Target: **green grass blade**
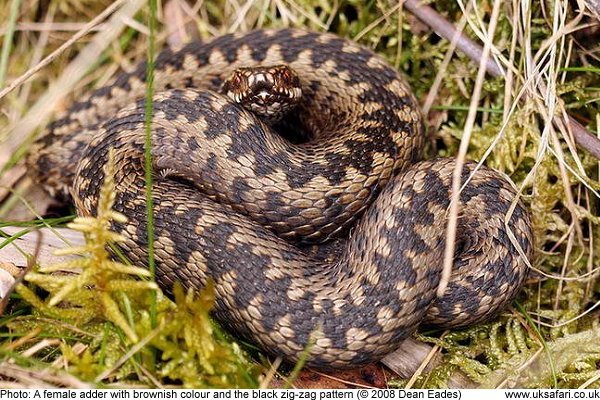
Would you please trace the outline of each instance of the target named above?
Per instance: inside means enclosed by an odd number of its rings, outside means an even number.
[[[9,56],[12,49],[12,42],[21,1],[22,0],[12,0],[10,8],[9,18],[7,22],[6,30],[2,46],[2,51],[0,57],[0,88],[4,87],[8,63]]]
[[[147,231],[148,237],[148,267],[152,277],[155,281],[154,227],[153,203],[152,192],[153,181],[152,178],[152,128],[153,106],[155,55],[155,46],[157,11],[157,0],[149,0],[149,28],[146,77],[145,127],[145,170],[146,192]],[[156,295],[153,295],[151,310],[151,316],[152,326],[156,327],[157,320],[156,315]]]

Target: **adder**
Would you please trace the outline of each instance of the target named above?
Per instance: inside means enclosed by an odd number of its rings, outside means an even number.
[[[157,280],[167,291],[176,280],[188,287],[202,288],[210,278],[215,282],[217,297],[214,315],[224,325],[271,353],[293,361],[305,350],[309,365],[324,368],[347,368],[378,360],[395,349],[422,324],[445,329],[462,327],[490,319],[509,304],[522,286],[533,249],[530,217],[505,174],[468,162],[462,169],[458,234],[452,278],[443,297],[435,298],[442,265],[454,159],[421,161],[425,139],[421,114],[413,94],[398,72],[379,56],[352,41],[330,34],[286,29],[225,35],[204,43],[193,42],[179,50],[165,49],[156,61],[152,125]],[[145,264],[147,242],[144,185],[144,96],[146,64],[142,64],[75,103],[46,129],[29,156],[31,175],[56,196],[73,199],[79,214],[93,216],[109,148],[114,148],[118,168],[116,209],[126,215],[129,222],[115,226],[127,239],[122,248],[133,263]],[[319,255],[310,251],[312,245],[335,241],[337,245]]]

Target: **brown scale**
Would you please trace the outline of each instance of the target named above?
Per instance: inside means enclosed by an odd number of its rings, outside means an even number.
[[[444,298],[434,299],[440,276],[453,161],[446,159],[418,163],[424,142],[421,118],[416,102],[399,74],[373,52],[334,35],[286,29],[227,35],[202,44],[193,43],[177,52],[166,50],[157,58],[153,122],[153,157],[156,179],[154,188],[158,282],[168,291],[175,280],[199,289],[210,278],[216,282],[218,296],[215,315],[224,325],[262,346],[266,351],[294,361],[310,342],[309,365],[325,368],[350,367],[377,360],[394,350],[421,323],[442,328],[459,327],[489,319],[513,299],[526,275],[526,264],[510,239],[504,221],[516,193],[503,175],[485,167],[475,172],[473,163],[464,167],[462,181],[474,174],[461,194],[458,248],[453,276]],[[144,64],[135,71],[118,77],[112,84],[91,94],[49,127],[29,160],[34,178],[51,186],[50,191],[73,195],[79,214],[90,215],[95,208],[108,148],[115,148],[119,168],[117,209],[129,217],[129,222],[119,227],[128,239],[123,248],[135,263],[145,264],[145,209],[143,171],[144,114],[143,93]],[[275,129],[238,105],[232,99],[250,109],[274,93],[279,107],[282,93],[293,93],[296,82],[303,98],[277,128],[308,131],[309,142],[294,144],[283,138]],[[528,212],[518,203],[507,224],[526,257],[532,256],[532,236]],[[318,244],[341,236],[329,252],[302,249],[293,244]],[[244,104],[248,97],[235,91],[244,84],[241,75],[260,99]],[[280,91],[280,80],[293,82],[288,92]],[[267,110],[268,123],[280,115]],[[297,73],[297,79],[282,79],[289,73]]]

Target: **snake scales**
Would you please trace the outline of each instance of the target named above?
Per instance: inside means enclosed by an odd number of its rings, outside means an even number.
[[[216,318],[239,334],[250,339],[267,351],[294,361],[310,342],[308,364],[324,368],[346,368],[379,359],[391,352],[421,324],[440,327],[460,327],[491,318],[514,298],[526,274],[525,263],[508,236],[507,226],[526,257],[532,256],[532,235],[528,213],[519,202],[511,215],[509,209],[515,192],[502,174],[484,167],[474,173],[474,163],[464,165],[461,182],[470,181],[461,193],[457,247],[451,282],[441,300],[434,297],[441,271],[453,159],[420,162],[424,136],[418,105],[400,75],[376,54],[352,42],[333,35],[285,29],[222,36],[207,43],[192,43],[179,50],[163,50],[156,63],[153,127],[153,151],[157,280],[167,291],[176,280],[199,289],[211,278],[217,286]],[[129,217],[128,223],[117,226],[127,238],[124,249],[134,264],[146,262],[146,239],[143,162],[144,110],[143,97],[145,68],[143,64],[73,105],[36,143],[29,159],[31,174],[54,194],[73,196],[79,213],[93,215],[109,148],[116,148],[118,209]],[[238,67],[287,64],[299,75],[304,99],[280,127],[309,132],[313,140],[294,145],[250,113],[218,92],[224,81]],[[317,257],[298,244],[320,243],[343,236],[336,257]]]

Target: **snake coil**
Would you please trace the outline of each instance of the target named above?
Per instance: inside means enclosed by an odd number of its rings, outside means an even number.
[[[514,298],[526,275],[526,260],[532,254],[532,231],[528,213],[519,201],[513,209],[515,191],[502,173],[467,162],[462,171],[462,182],[468,182],[461,192],[458,237],[452,278],[443,298],[435,299],[435,290],[439,282],[454,160],[446,159],[420,162],[424,139],[421,117],[414,96],[396,71],[371,51],[335,35],[285,29],[222,36],[207,43],[192,43],[177,51],[167,49],[157,58],[153,120],[153,155],[157,280],[167,291],[176,280],[197,289],[214,279],[217,292],[215,317],[238,334],[257,343],[265,350],[294,361],[308,345],[308,365],[324,368],[346,368],[377,360],[391,352],[421,324],[440,327],[460,327],[491,318]],[[118,167],[116,209],[128,216],[128,222],[117,227],[128,238],[122,248],[134,263],[146,263],[144,175],[144,84],[146,68],[143,64],[75,104],[46,130],[29,157],[33,177],[58,196],[72,195],[79,214],[93,215],[109,149],[114,148]],[[273,128],[217,91],[236,68],[288,64],[298,75],[304,96],[293,115]],[[324,242],[341,237],[335,259],[314,256],[305,246]],[[295,145],[278,134],[289,128],[309,133],[313,140]]]

